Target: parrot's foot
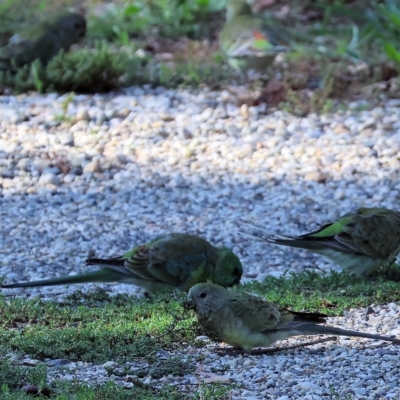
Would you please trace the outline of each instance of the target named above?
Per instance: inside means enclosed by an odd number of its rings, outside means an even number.
[[[249,354],[249,353],[239,348],[233,347],[226,348],[222,347],[218,347],[214,349],[214,352],[218,354],[218,355],[225,356],[225,355],[232,356],[247,354]]]
[[[365,311],[364,317],[365,315],[365,320],[368,321],[369,319],[369,315],[371,314],[375,314],[375,313],[374,309],[370,306],[368,306]]]
[[[376,349],[383,348],[387,347],[391,345],[394,345],[393,342],[385,342],[375,345],[371,345],[366,347],[367,349],[371,349],[375,350]]]
[[[237,355],[242,355],[246,354],[251,355],[262,355],[267,354],[265,355],[276,353],[276,352],[290,350],[313,345],[323,343],[330,341],[336,341],[338,337],[334,336],[329,337],[320,339],[315,341],[302,343],[297,345],[282,347],[277,347],[265,349],[254,350],[250,352],[247,352],[241,349],[235,348],[234,347],[228,348],[216,348],[214,351],[220,355],[228,355],[232,356]]]

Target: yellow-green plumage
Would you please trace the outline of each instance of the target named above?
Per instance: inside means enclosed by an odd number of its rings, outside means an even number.
[[[240,282],[243,270],[239,258],[229,249],[225,247],[214,247],[207,241],[197,236],[175,233],[161,236],[146,244],[137,246],[120,257],[108,259],[89,258],[86,265],[98,265],[104,267],[99,270],[81,274],[39,281],[2,285],[1,288],[31,287],[98,282],[116,282],[134,284],[142,287],[151,293],[162,291],[171,291],[176,288],[183,291],[187,291],[194,285],[200,282],[210,281],[225,286],[231,286]]]
[[[276,341],[299,335],[312,335],[329,334],[345,336],[354,336],[389,341],[400,344],[400,340],[383,336],[319,325],[325,322],[326,315],[317,313],[294,312],[269,302],[257,296],[226,289],[220,286],[209,283],[200,283],[189,289],[188,299],[193,305],[200,324],[207,335],[214,340],[221,341],[242,349],[248,352],[257,347],[269,347]]]
[[[78,42],[86,33],[86,19],[80,14],[72,12],[65,12],[47,21],[43,21],[35,25],[29,27],[11,38],[6,46],[0,49],[0,71],[11,71],[15,66],[17,68],[30,63],[38,59],[45,65],[62,50],[68,51],[73,44]]]
[[[341,216],[336,222],[325,225],[316,231],[298,236],[292,236],[280,235],[262,230],[266,234],[260,239],[266,242],[276,244],[305,249],[311,252],[323,255],[349,271],[358,275],[368,275],[394,260],[400,252],[400,213],[386,208],[361,208],[354,212]]]
[[[229,64],[235,69],[244,73],[250,69],[254,69],[264,71],[272,64],[277,54],[280,52],[288,50],[287,41],[282,34],[275,29],[271,20],[267,20],[253,15],[250,7],[245,0],[228,0],[227,7],[226,22],[221,31],[219,37],[219,45],[221,50],[227,58]]]

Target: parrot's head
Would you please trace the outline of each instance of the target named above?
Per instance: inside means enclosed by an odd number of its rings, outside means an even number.
[[[57,17],[55,24],[60,31],[67,32],[73,38],[75,43],[84,37],[86,33],[86,19],[82,14],[74,12],[65,12]]]
[[[227,290],[221,286],[211,283],[200,283],[195,285],[189,290],[188,295],[188,303],[192,309],[194,309],[198,315],[205,317],[209,316],[211,314],[223,306],[224,300],[226,296]]]
[[[212,281],[217,284],[225,287],[229,287],[240,283],[241,277],[243,273],[243,268],[241,263],[238,257],[233,253],[231,249],[224,247],[218,247],[218,259],[216,264]]]
[[[250,6],[247,2],[246,0],[229,0],[227,1],[226,12],[226,20],[228,21],[239,15],[251,15],[252,11]]]

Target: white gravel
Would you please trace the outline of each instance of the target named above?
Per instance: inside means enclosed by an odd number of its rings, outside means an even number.
[[[64,122],[60,122],[65,96],[32,94],[0,97],[0,150],[1,260],[0,275],[6,275],[6,283],[52,277],[85,270],[84,260],[90,250],[101,256],[115,256],[162,233],[176,231],[198,234],[216,244],[230,245],[243,261],[246,277],[261,279],[268,274],[281,275],[285,270],[302,271],[308,264],[328,270],[336,267],[321,258],[304,252],[264,244],[239,234],[243,220],[265,225],[268,229],[290,234],[303,233],[361,206],[384,206],[399,210],[400,188],[400,137],[399,100],[390,100],[371,111],[357,111],[363,104],[355,102],[345,111],[327,115],[310,115],[303,119],[280,112],[265,115],[262,107],[238,108],[230,92],[193,91],[140,88],[132,88],[110,95],[76,96],[70,105]],[[399,350],[393,346],[373,350],[370,340],[346,339],[335,343],[317,345],[310,349],[291,351],[270,356],[231,358],[205,353],[204,369],[219,365],[239,385],[233,394],[233,399],[307,399],[334,398],[330,386],[344,399],[347,392],[357,399],[399,399]],[[400,305],[374,307],[378,314],[365,326],[361,309],[334,323],[342,327],[399,335]],[[76,290],[77,286],[36,289],[16,289],[4,291],[6,295],[51,297]],[[101,367],[72,363],[77,371],[102,379]],[[116,292],[134,293],[137,289],[127,285],[102,285]]]

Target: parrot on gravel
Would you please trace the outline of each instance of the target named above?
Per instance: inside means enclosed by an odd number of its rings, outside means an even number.
[[[219,45],[221,50],[225,55],[230,66],[244,74],[250,69],[254,69],[262,71],[266,70],[274,61],[277,54],[281,52],[288,51],[288,40],[275,28],[272,20],[254,16],[250,7],[245,0],[228,0],[227,5],[226,22],[221,31],[219,37]]]
[[[84,16],[78,13],[69,11],[58,15],[56,17],[29,27],[21,32],[11,37],[7,45],[0,49],[0,71],[13,71],[15,67],[19,68],[38,59],[45,65],[62,50],[68,51],[72,45],[85,36],[86,30],[86,21]]]
[[[325,334],[343,336],[352,336],[389,341],[400,345],[400,340],[394,338],[325,326],[321,326],[325,321],[326,315],[317,313],[294,312],[269,302],[257,296],[226,289],[218,285],[209,283],[199,283],[190,289],[188,295],[189,308],[193,308],[197,315],[198,320],[204,331],[211,339],[224,342],[249,352],[256,347],[268,347],[277,341],[300,335],[318,335]]]
[[[356,211],[341,216],[336,222],[325,225],[313,232],[298,236],[279,235],[258,227],[266,236],[261,236],[260,240],[270,243],[305,249],[324,256],[342,267],[357,275],[367,276],[377,270],[382,266],[392,263],[400,252],[400,213],[386,208],[361,208]]]
[[[61,277],[45,280],[2,285],[3,288],[35,287],[98,282],[116,282],[134,284],[140,286],[150,293],[155,293],[163,291],[172,291],[175,287],[182,291],[187,291],[194,285],[200,282],[210,281],[223,286],[231,286],[240,282],[243,270],[239,258],[229,249],[225,247],[214,247],[207,241],[197,236],[177,233],[173,233],[160,236],[146,244],[137,246],[120,257],[108,259],[90,258],[86,260],[87,265],[96,265],[104,267],[98,270],[82,274]]]

